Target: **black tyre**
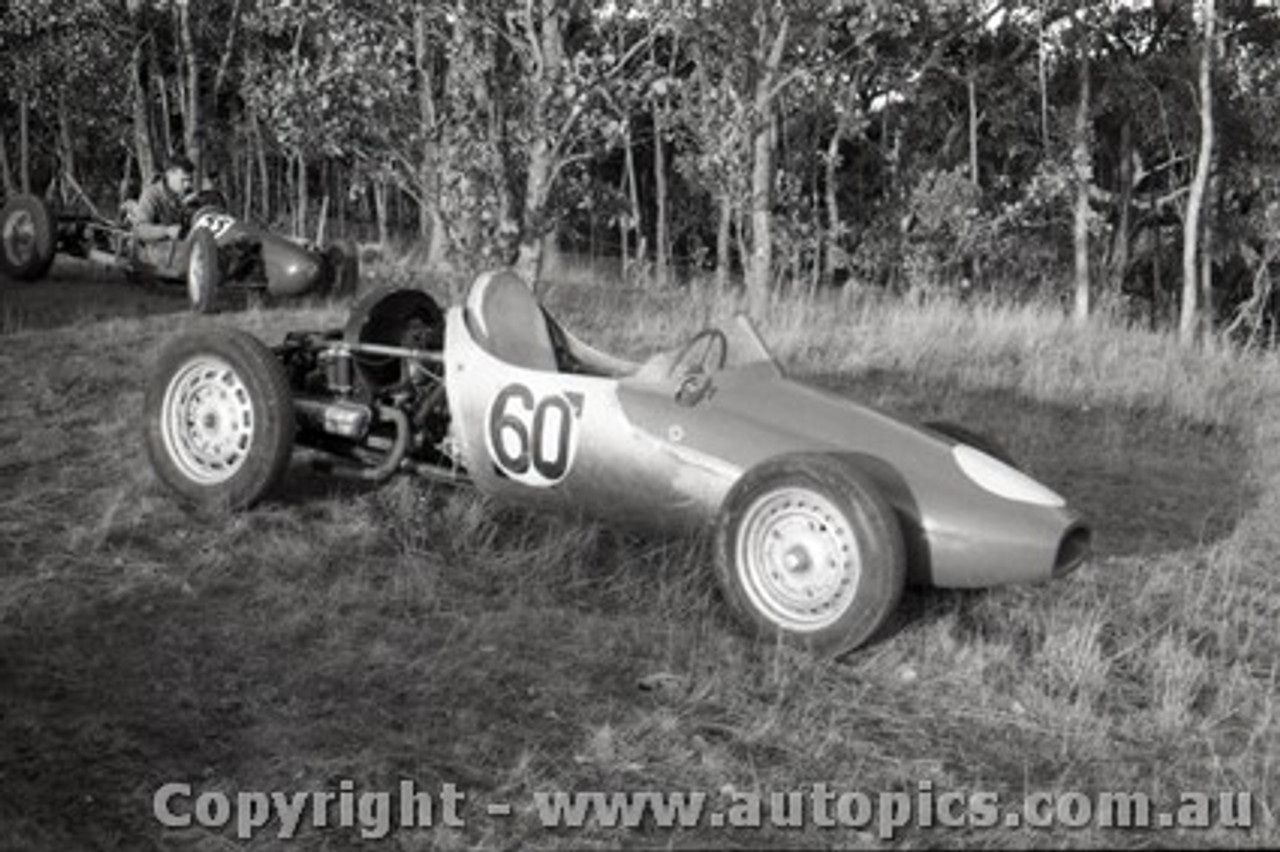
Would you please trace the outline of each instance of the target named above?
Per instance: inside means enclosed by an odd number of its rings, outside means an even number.
[[[48,207],[41,198],[31,195],[17,195],[6,203],[0,211],[0,270],[10,278],[26,281],[39,280],[46,275],[54,259],[56,244],[55,223]]]
[[[928,428],[945,436],[961,443],[966,444],[1016,469],[1021,469],[1017,462],[1004,446],[994,439],[949,421],[935,421],[923,424]]]
[[[156,475],[189,505],[204,508],[245,509],[260,500],[279,482],[290,460],[294,441],[295,423],[291,393],[284,367],[266,346],[248,333],[232,329],[215,329],[188,334],[173,341],[162,352],[147,387],[145,405],[147,449]]]
[[[360,275],[358,249],[352,240],[340,240],[329,245],[323,253],[329,270],[330,295],[341,296],[354,295],[358,290]]]
[[[344,331],[344,338],[349,343],[375,344],[438,351],[444,347],[444,313],[434,299],[424,291],[405,288],[378,288],[365,293],[352,304]],[[367,388],[381,388],[400,380],[403,363],[400,359],[382,356],[362,355],[355,359],[358,371]]]
[[[813,453],[784,456],[763,463],[748,472],[729,492],[718,521],[715,538],[716,571],[725,596],[738,617],[755,632],[803,646],[821,654],[837,655],[855,649],[875,635],[898,606],[906,580],[905,550],[897,517],[868,477],[840,456]]]
[[[213,313],[216,309],[217,301],[224,279],[220,256],[215,237],[211,231],[201,228],[192,234],[189,241],[186,280],[190,306],[195,313],[204,314]]]

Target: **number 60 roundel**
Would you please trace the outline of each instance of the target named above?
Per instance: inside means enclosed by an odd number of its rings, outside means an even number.
[[[502,389],[494,398],[489,408],[485,433],[487,449],[499,473],[511,479],[531,487],[549,487],[561,481],[571,469],[576,453],[583,398],[580,394],[551,392],[538,395],[525,384],[513,383]]]

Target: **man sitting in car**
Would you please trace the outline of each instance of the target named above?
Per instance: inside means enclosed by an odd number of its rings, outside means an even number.
[[[184,214],[184,202],[192,189],[194,166],[185,156],[177,156],[170,161],[163,175],[157,178],[145,187],[137,201],[128,207],[126,218],[132,227],[134,236],[141,242],[152,242],[177,239],[180,235]]]

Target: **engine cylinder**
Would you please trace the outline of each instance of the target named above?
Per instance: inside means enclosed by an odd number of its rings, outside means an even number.
[[[368,433],[373,414],[371,409],[367,406],[352,402],[320,400],[304,398],[295,398],[294,403],[295,413],[300,424],[305,427],[331,435],[353,440],[363,439]]]

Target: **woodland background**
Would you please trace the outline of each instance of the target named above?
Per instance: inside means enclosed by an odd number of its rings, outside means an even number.
[[[1060,301],[1080,319],[1102,309],[1161,328],[1177,324],[1184,342],[1213,327],[1249,342],[1272,341],[1276,304],[1271,285],[1280,225],[1280,17],[1268,0],[799,0],[613,0],[605,5],[568,0],[12,0],[0,17],[0,173],[5,194],[31,190],[108,211],[154,175],[170,152],[184,152],[221,183],[236,211],[319,241],[339,235],[415,247],[422,265],[463,271],[510,262],[536,281],[549,251],[611,261],[628,281],[742,286],[757,309],[775,295],[843,286],[917,294],[948,290]]]

